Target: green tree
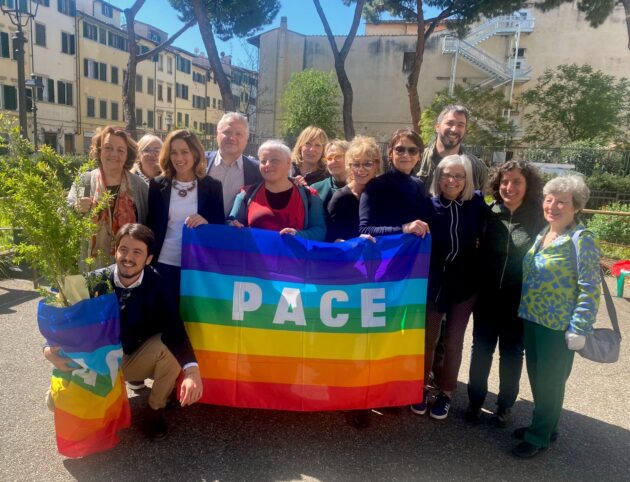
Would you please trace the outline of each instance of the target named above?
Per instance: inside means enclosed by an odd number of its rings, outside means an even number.
[[[180,13],[180,20],[185,21],[193,19],[197,21],[211,68],[220,90],[224,111],[235,111],[235,105],[229,80],[223,69],[214,37],[215,33],[221,41],[226,41],[235,36],[240,37],[250,36],[264,25],[271,23],[279,11],[280,5],[279,0],[170,0],[171,5]]]
[[[585,13],[585,18],[593,28],[599,27],[607,18],[613,14],[614,10],[617,5],[623,5],[625,13],[627,33],[628,33],[628,49],[630,49],[630,0],[578,0],[577,6],[580,11]],[[535,4],[537,8],[546,11],[559,7],[562,3],[573,3],[575,0],[544,0]]]
[[[331,137],[336,135],[340,111],[340,90],[332,72],[327,73],[313,69],[309,69],[293,73],[283,93],[282,104],[284,111],[283,134],[290,143],[306,126],[315,125],[323,129]]]
[[[356,35],[364,5],[366,0],[342,0],[345,5],[349,5],[353,2],[356,2],[352,25],[348,34],[345,39],[340,51],[319,0],[313,0],[317,11],[325,30],[333,55],[336,74],[343,97],[343,117],[344,135],[347,140],[351,140],[355,135],[352,112],[353,100],[353,91],[352,86],[345,69],[345,61],[349,52]]]
[[[417,36],[415,50],[410,69],[406,81],[406,88],[409,100],[410,112],[414,129],[420,132],[421,110],[418,92],[419,75],[423,61],[425,46],[429,38],[440,23],[449,20],[455,21],[457,29],[461,32],[468,25],[479,20],[482,16],[492,17],[513,12],[525,6],[528,2],[520,0],[483,0],[479,1],[457,0],[369,0],[366,4],[366,18],[377,22],[384,13],[417,25]],[[434,18],[425,20],[424,6],[437,8],[441,12]]]
[[[126,130],[136,137],[136,111],[135,106],[136,78],[137,64],[148,59],[152,59],[155,55],[169,46],[185,31],[195,23],[195,19],[192,19],[187,22],[173,35],[166,40],[155,47],[143,53],[138,52],[138,44],[134,28],[135,24],[135,17],[144,4],[146,0],[136,0],[132,6],[124,10],[129,51],[126,74],[123,79],[123,107],[126,120]]]
[[[527,122],[526,136],[524,140],[528,142],[540,142],[560,144],[580,140],[596,140],[606,142],[624,134],[623,130],[630,120],[630,83],[626,78],[617,79],[600,71],[594,71],[590,65],[559,65],[556,70],[548,69],[538,78],[536,86],[522,94],[520,98],[522,103],[529,108],[524,117]]]
[[[453,95],[449,95],[447,88],[437,93],[431,106],[422,111],[421,134],[424,142],[428,144],[434,136],[434,129],[439,112],[448,104],[463,104],[469,109],[471,116],[468,122],[467,128],[466,143],[480,145],[496,145],[511,141],[514,134],[515,128],[514,124],[503,116],[502,112],[509,107],[509,103],[504,97],[503,93],[492,88],[472,87],[458,84],[454,86]]]

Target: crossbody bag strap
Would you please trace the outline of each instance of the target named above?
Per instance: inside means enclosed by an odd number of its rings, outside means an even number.
[[[605,275],[603,269],[600,268],[601,274],[601,283],[603,288],[604,298],[610,320],[613,328],[619,337],[620,341],[622,339],[616,310],[610,291],[605,280]],[[576,253],[576,266],[579,273],[579,259],[578,240],[580,236],[585,230],[577,230],[571,237]]]

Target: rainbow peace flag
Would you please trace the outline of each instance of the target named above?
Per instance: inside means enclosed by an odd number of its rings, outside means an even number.
[[[71,358],[78,367],[72,372],[64,372],[54,369],[51,379],[51,395],[54,402],[55,426],[58,450],[63,455],[70,457],[80,457],[107,450],[115,446],[119,441],[117,431],[130,425],[130,411],[120,363],[123,355],[120,339],[119,305],[115,294],[109,294],[85,300],[66,308],[51,307],[40,300],[38,311],[38,322],[40,331],[50,346],[60,346],[62,355]]]
[[[423,382],[425,304],[431,239],[404,235],[380,237],[376,244],[359,238],[342,243],[321,243],[265,230],[206,225],[193,229],[184,228],[182,253],[181,312],[200,367],[204,385],[203,402],[238,407],[307,411],[359,409],[410,404],[420,402]]]

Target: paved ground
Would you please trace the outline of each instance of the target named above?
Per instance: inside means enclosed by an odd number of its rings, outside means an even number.
[[[515,460],[508,452],[515,442],[510,438],[511,429],[499,430],[486,423],[474,426],[467,425],[462,418],[466,403],[465,386],[461,382],[450,418],[442,422],[416,416],[405,410],[397,414],[374,415],[371,427],[360,432],[347,425],[341,413],[297,413],[236,409],[199,405],[184,409],[172,409],[168,415],[174,423],[172,432],[167,439],[157,442],[146,441],[135,426],[124,432],[120,445],[110,452],[78,460],[65,459],[56,453],[52,416],[43,403],[51,366],[41,357],[41,339],[36,326],[37,295],[27,280],[0,281],[0,367],[3,383],[0,405],[0,481],[78,481],[176,480],[265,481],[500,480],[602,480],[630,480],[630,302],[628,298],[615,300],[625,338],[621,361],[613,365],[598,365],[577,357],[567,389],[560,438],[548,452],[530,461]],[[528,423],[532,407],[531,395],[525,373],[521,382],[522,392],[516,405],[513,428]],[[131,399],[133,415],[139,413],[146,400],[146,391]],[[496,369],[489,388],[497,393]],[[467,366],[462,366],[460,382],[467,380]],[[492,393],[485,405],[491,410],[495,397]],[[470,328],[465,349],[468,358],[470,342]]]

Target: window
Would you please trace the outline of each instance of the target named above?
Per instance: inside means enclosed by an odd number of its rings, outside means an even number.
[[[222,110],[222,99],[218,99],[218,104],[217,106],[219,110]]]
[[[117,102],[111,102],[110,111],[111,116],[111,120],[117,121],[118,119],[118,112],[119,106]]]
[[[185,127],[189,127],[189,121],[190,119],[189,114],[185,114]]]
[[[57,0],[57,8],[59,12],[72,17],[76,16],[76,0]]]
[[[153,127],[154,129],[154,112],[151,110],[147,110],[147,127],[152,129]]]
[[[35,76],[36,80],[40,82],[44,87],[36,89],[36,97],[37,101],[43,101],[48,97],[44,95],[47,88],[47,83],[44,78],[40,76]]]
[[[136,52],[138,55],[141,54],[145,53],[149,51],[149,49],[147,46],[141,45],[136,45]]]
[[[177,114],[177,126],[182,126],[182,114],[183,113],[179,112]]]
[[[102,119],[107,119],[107,101],[104,100],[100,100],[99,103],[99,117]]]
[[[136,124],[138,125],[142,125],[143,123],[143,113],[142,109],[136,109]]]
[[[106,45],[107,43],[107,31],[103,28],[99,28],[99,43]]]
[[[36,22],[35,25],[35,44],[39,46],[46,47],[46,28],[44,24],[41,24]]]
[[[83,37],[86,38],[96,41],[98,40],[98,28],[94,25],[84,22],[83,25]]]
[[[215,109],[217,108],[217,100],[216,98],[212,98],[212,108]]]
[[[136,75],[136,81],[135,86],[136,92],[142,92],[143,90],[143,77],[140,75]]]
[[[0,32],[0,55],[5,58],[9,58],[11,57],[10,52],[10,46],[9,37],[8,33],[4,32]]]
[[[49,7],[50,5],[50,0],[34,0],[35,2],[36,3],[42,6]]]
[[[162,84],[158,84],[157,89],[157,99],[161,101],[163,101],[163,86]]]
[[[204,75],[193,71],[193,82],[201,83],[205,83],[206,81],[206,79]]]
[[[153,30],[149,30],[149,39],[153,41],[153,42],[160,43],[162,42],[162,39],[161,34]]]
[[[188,86],[184,84],[176,83],[176,97],[188,100]]]
[[[84,76],[88,78],[106,81],[107,75],[107,65],[103,63],[100,63],[90,59],[84,59]]]
[[[158,56],[158,67],[157,65],[158,70],[163,71],[163,56],[164,55],[160,54]]]
[[[404,52],[403,61],[403,69],[402,67],[403,72],[411,72],[412,70],[415,59],[415,52]]]
[[[193,128],[196,130],[198,130],[198,125],[197,121],[194,121],[193,124]]]
[[[170,103],[172,102],[172,88],[171,86],[167,86],[167,102]]]
[[[193,94],[192,99],[193,108],[201,109],[205,109],[206,106],[204,97],[196,96],[198,95],[194,95]]]
[[[2,85],[2,108],[6,110],[17,110],[17,90],[15,86]]]
[[[113,10],[112,6],[104,3],[101,4],[101,9],[102,15],[109,18],[113,18]]]
[[[128,51],[128,43],[126,38],[121,35],[116,34],[108,30],[107,35],[108,40],[107,43],[108,45],[119,50]]]
[[[172,57],[167,57],[167,73],[172,74],[173,72],[173,61]]]
[[[519,48],[518,50],[517,57],[519,58],[523,58],[525,55],[526,48]],[[514,47],[512,50],[512,57],[513,59],[515,52],[516,54]]]
[[[71,55],[75,55],[75,35],[70,33],[62,32],[61,35],[61,49],[62,53],[65,53]]]
[[[111,66],[111,83],[117,85],[118,83],[118,74],[119,72],[118,67],[114,66]]]
[[[147,81],[147,94],[150,95],[154,95],[154,79],[152,78],[148,78]]]
[[[88,96],[87,101],[87,117],[95,117],[95,99]]]
[[[57,81],[57,92],[58,104],[62,104],[72,106],[73,104],[73,87],[72,83],[62,82],[64,81]]]
[[[191,61],[182,57],[179,55],[176,56],[177,66],[177,70],[186,73],[190,74],[191,72]]]
[[[47,101],[53,103],[55,102],[55,81],[52,79],[47,79]]]

